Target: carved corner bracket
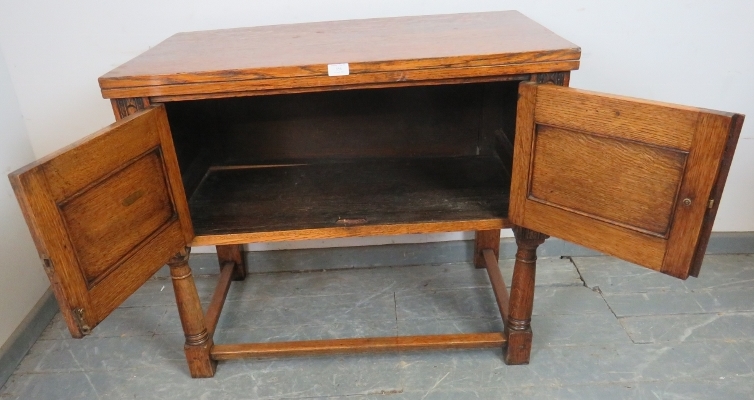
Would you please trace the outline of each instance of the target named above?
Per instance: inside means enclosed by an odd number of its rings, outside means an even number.
[[[570,76],[570,72],[551,72],[547,73],[540,73],[536,74],[532,77],[532,81],[536,82],[538,84],[552,84],[560,86],[568,86]]]
[[[114,111],[116,115],[116,119],[120,120],[139,111],[149,107],[150,103],[148,98],[121,98],[119,99],[112,99],[112,103]]]

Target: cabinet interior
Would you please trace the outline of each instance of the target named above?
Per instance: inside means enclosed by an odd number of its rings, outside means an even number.
[[[229,235],[253,232],[287,231],[357,225],[407,224],[443,221],[505,220],[507,215],[518,81],[365,89],[169,102],[166,106],[177,155],[196,235]]]

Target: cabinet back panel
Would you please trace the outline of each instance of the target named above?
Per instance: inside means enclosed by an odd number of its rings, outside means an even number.
[[[505,106],[515,109],[515,104],[506,103],[508,98],[502,93],[516,93],[517,82],[410,87],[264,96],[218,100],[218,118],[223,125],[222,146],[226,164],[251,164],[270,161],[325,158],[424,157],[464,156],[492,153],[495,131],[502,129]]]

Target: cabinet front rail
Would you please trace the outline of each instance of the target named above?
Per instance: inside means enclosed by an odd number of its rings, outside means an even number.
[[[304,229],[281,231],[236,233],[211,235],[211,234],[197,235],[190,246],[234,245],[239,244],[269,242],[300,240],[326,239],[352,237],[385,236],[389,235],[420,234],[501,229],[511,228],[512,225],[507,218],[489,218],[491,219],[404,223],[355,226],[346,226],[326,228]]]

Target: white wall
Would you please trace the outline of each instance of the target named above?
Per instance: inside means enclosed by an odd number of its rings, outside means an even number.
[[[39,157],[65,145],[111,122],[113,118],[109,103],[101,98],[96,78],[178,31],[186,31],[326,20],[517,9],[583,48],[582,68],[572,74],[571,85],[581,88],[745,113],[754,118],[754,34],[754,2],[741,0],[605,1],[594,0],[560,1],[527,0],[511,1],[436,0],[432,1],[388,0],[296,0],[254,1],[232,0],[196,1],[156,1],[134,0],[129,2],[83,1],[62,3],[38,0],[5,0],[0,7],[0,46],[5,53],[35,155]],[[715,227],[715,231],[754,231],[754,187],[750,174],[754,156],[754,121],[747,121]],[[467,233],[431,236],[310,242],[306,245],[362,244],[471,238]],[[290,244],[255,247],[256,248],[291,248]]]
[[[0,169],[2,173],[0,177],[0,347],[4,343],[41,297],[50,284],[43,271],[30,235],[6,175],[16,169],[34,160],[34,155],[26,131],[16,97],[12,86],[3,54],[0,51]]]

